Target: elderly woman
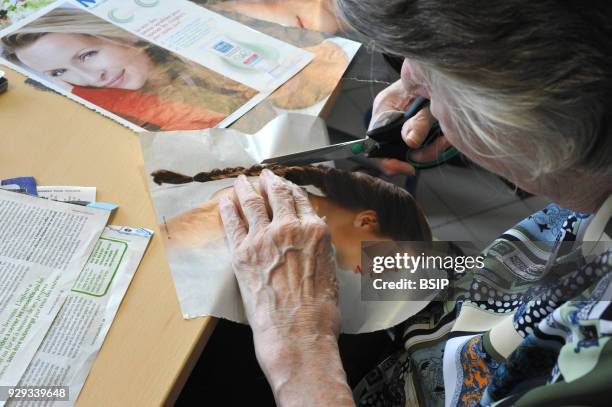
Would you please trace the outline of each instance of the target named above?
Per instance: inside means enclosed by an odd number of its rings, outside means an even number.
[[[433,116],[438,119],[446,137],[416,158],[432,155],[449,142],[475,162],[531,192],[549,197],[554,203],[507,231],[486,250],[485,268],[470,275],[462,297],[451,303],[433,303],[421,314],[421,339],[415,329],[406,329],[403,349],[380,365],[354,392],[348,387],[336,344],[340,319],[330,236],[327,226],[296,187],[265,170],[261,177],[261,196],[242,176],[235,184],[237,200],[223,199],[220,205],[227,238],[233,250],[233,265],[253,334],[258,360],[280,405],[442,405],[608,405],[612,343],[612,305],[612,255],[608,243],[612,225],[612,144],[609,108],[612,104],[612,47],[609,2],[595,1],[584,7],[576,1],[521,1],[489,2],[429,0],[338,0],[339,9],[349,23],[385,51],[406,57],[400,80],[378,96],[374,113],[403,107],[414,94],[431,98],[430,109],[406,124],[402,132],[407,144],[418,147]],[[584,256],[585,241],[600,242],[597,246]]]

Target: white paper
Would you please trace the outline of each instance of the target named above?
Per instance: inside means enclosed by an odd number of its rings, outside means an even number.
[[[144,51],[123,62],[112,62],[120,59],[104,58],[105,52],[110,55],[108,38],[101,34],[91,34],[93,39],[105,41],[103,49],[100,45],[88,45],[85,56],[78,52],[73,57],[77,65],[51,57],[37,58],[40,67],[34,67],[32,60],[21,60],[17,63],[4,59],[0,61],[74,100],[115,120],[136,131],[144,130],[139,124],[148,123],[164,130],[175,130],[211,127],[226,127],[260,102],[309,63],[314,57],[311,53],[268,36],[185,0],[160,0],[152,2],[139,2],[119,0],[67,0],[47,7],[1,31],[0,38],[15,32],[46,15],[56,16],[69,10],[80,10],[84,13],[90,13],[109,24],[105,31],[120,29],[140,39],[139,45],[131,45],[132,49],[151,49],[152,44],[171,52],[162,63]],[[71,41],[81,40],[79,28],[72,22],[62,23],[62,38],[53,40],[67,44]],[[234,92],[240,106],[230,112],[218,100],[227,96],[227,92]],[[211,97],[196,104],[192,100],[198,89],[211,93]],[[220,74],[224,82],[219,86],[219,77],[211,83],[201,84],[202,77]],[[182,123],[174,117],[160,119],[170,108],[173,113],[168,116],[184,116],[193,120]],[[192,124],[196,116],[210,116],[209,124]],[[164,80],[164,91],[157,85],[160,76],[168,75],[169,71],[174,72],[169,80]],[[185,61],[192,61],[208,70],[197,73]],[[133,61],[141,56],[149,62],[136,66]],[[130,46],[130,40],[121,40],[124,52]],[[146,81],[135,84],[134,79],[146,76]],[[48,27],[42,32],[50,32]]]
[[[69,401],[42,402],[38,405],[53,406],[68,406],[74,405],[113,321],[122,300],[135,273],[152,235],[152,231],[146,229],[115,226],[107,226],[99,239],[87,263],[67,297],[64,304],[19,383],[19,387],[30,386],[69,386]],[[25,404],[14,400],[9,400],[6,406],[17,406]]]
[[[52,200],[65,202],[68,201],[96,202],[96,187],[63,186],[37,186],[37,190],[38,196]]]
[[[192,176],[200,172],[239,166],[249,167],[273,156],[289,154],[326,145],[325,129],[317,127],[315,117],[289,115],[276,119],[254,136],[227,129],[213,129],[201,132],[141,134],[141,141],[150,191],[160,227],[183,316],[187,318],[209,315],[246,323],[238,288],[231,266],[231,259],[218,218],[201,218],[206,224],[197,231],[191,240],[190,235],[178,237],[168,225],[179,216],[194,209],[216,204],[213,200],[218,192],[232,186],[235,180],[231,178],[202,183],[195,182],[178,185],[157,185],[152,181],[151,172],[161,169],[171,170]],[[337,273],[340,290],[340,304],[342,316],[342,331],[348,333],[370,332],[391,327],[407,319],[425,306],[428,302],[408,301],[362,301],[360,297],[360,275],[350,270],[338,268]]]
[[[108,219],[109,212],[97,209],[55,202],[22,194],[0,190],[0,386],[16,386],[47,332],[70,290],[86,262]]]

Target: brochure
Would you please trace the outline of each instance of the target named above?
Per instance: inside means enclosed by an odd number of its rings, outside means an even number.
[[[62,203],[8,191],[0,190],[0,387],[17,385],[44,338],[70,290],[74,285],[107,222],[110,212],[98,209]],[[0,407],[5,402],[0,397]]]
[[[146,229],[117,226],[107,226],[98,240],[92,253],[35,355],[18,384],[18,388],[62,386],[68,387],[63,401],[58,399],[45,401],[44,406],[63,406],[74,405],[113,321],[152,235],[152,231]],[[10,406],[22,404],[15,398],[10,398],[6,405]]]
[[[1,62],[55,90],[135,130],[188,130],[227,126],[259,103],[308,64],[315,57],[312,53],[266,35],[186,0],[65,0],[46,7],[0,31]]]

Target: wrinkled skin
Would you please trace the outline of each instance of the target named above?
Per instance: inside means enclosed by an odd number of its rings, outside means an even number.
[[[253,330],[255,348],[259,362],[271,386],[279,405],[332,405],[337,406],[354,404],[339,357],[337,340],[340,324],[334,263],[329,231],[323,220],[317,216],[301,189],[264,169],[260,177],[261,196],[242,175],[235,184],[236,201],[226,198],[220,201],[221,216],[233,257],[233,266],[240,289],[248,320]],[[390,110],[405,110],[417,94],[429,98],[429,90],[414,80],[418,73],[410,71],[410,66],[405,63],[401,79],[379,94],[374,103],[372,124],[382,112]],[[434,119],[428,109],[423,109],[403,126],[402,138],[411,148],[419,147],[425,138]],[[413,154],[413,159],[424,161],[434,160],[438,153],[449,145],[443,136],[435,143]],[[396,160],[381,160],[381,165],[398,173],[414,173],[414,168]]]
[[[391,111],[405,111],[416,96],[429,97],[428,91],[420,86],[411,86],[407,79],[400,79],[381,91],[375,98],[373,103],[372,118],[370,122],[369,129],[376,127],[376,123],[384,112]],[[435,119],[427,107],[416,113],[412,118],[405,122],[401,130],[402,139],[411,149],[418,149],[425,139]],[[445,137],[440,137],[430,145],[411,154],[411,159],[418,162],[426,162],[435,160],[450,144]],[[377,159],[379,168],[387,176],[401,175],[415,175],[415,170],[411,165],[404,161],[393,159]],[[403,78],[409,74],[403,72]]]
[[[336,341],[340,326],[340,312],[338,306],[338,290],[335,272],[336,268],[329,230],[325,223],[316,213],[302,189],[267,170],[260,175],[261,196],[243,175],[239,177],[234,185],[237,202],[225,196],[220,202],[221,216],[233,259],[233,266],[249,323],[252,329],[257,357],[270,383],[279,405],[352,405],[353,401],[339,357]],[[334,391],[320,392],[322,384]],[[324,359],[316,357],[321,354],[330,355]]]

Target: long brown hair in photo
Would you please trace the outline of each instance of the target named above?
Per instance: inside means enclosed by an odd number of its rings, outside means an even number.
[[[152,173],[153,181],[158,184],[182,184],[194,182],[206,182],[236,177],[240,175],[253,176],[258,176],[262,169],[266,168],[278,175],[298,185],[312,185],[320,189],[329,200],[349,209],[364,210],[374,210],[377,214],[381,233],[388,236],[397,241],[432,241],[431,232],[423,211],[410,193],[400,187],[365,174],[357,172],[349,172],[326,166],[273,166],[265,167],[257,165],[249,168],[240,167],[217,169],[207,172],[203,172],[190,176],[167,170],[157,170]]]

